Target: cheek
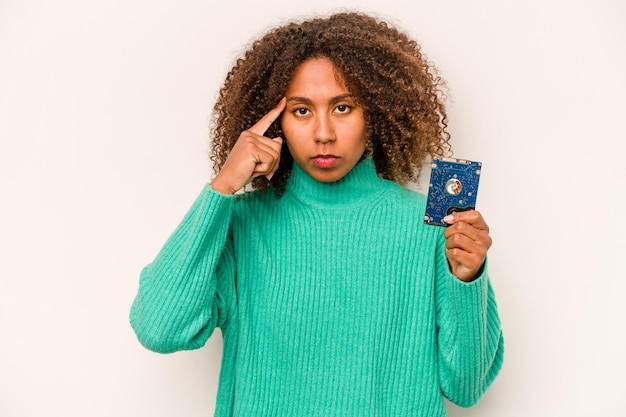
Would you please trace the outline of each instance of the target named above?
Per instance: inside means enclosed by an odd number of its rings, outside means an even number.
[[[368,138],[367,140],[366,129],[365,125],[363,122],[358,124],[354,127],[354,132],[358,134],[355,135],[354,141],[355,145],[364,150],[367,146]]]
[[[283,119],[281,121],[281,129],[285,137],[284,139],[288,142],[295,137],[294,129],[294,125],[287,120]]]
[[[307,135],[305,130],[302,126],[297,123],[293,123],[288,121],[281,121],[281,127],[285,141],[289,149],[297,151],[297,149],[302,147],[306,142]]]
[[[284,137],[283,138],[285,142],[283,146],[286,146],[287,149],[292,156],[297,155],[299,147],[297,137],[298,137],[296,133],[293,128],[293,125],[288,124],[290,123],[281,122],[281,126],[282,132]]]
[[[363,156],[366,151],[367,147],[367,143],[364,137],[361,141],[359,141],[357,146],[355,146],[355,154],[360,158]]]
[[[366,135],[367,129],[364,115],[361,109],[358,115],[353,122],[351,127],[352,133],[359,138],[354,140],[356,142],[362,142],[364,145],[367,141]]]

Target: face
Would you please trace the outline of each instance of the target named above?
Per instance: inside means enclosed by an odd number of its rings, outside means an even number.
[[[295,162],[312,177],[321,182],[331,182],[339,180],[349,172],[361,158],[366,148],[364,109],[356,105],[356,100],[347,89],[342,75],[330,60],[323,58],[307,60],[296,68],[286,91],[287,105],[281,117],[281,124],[288,148]]]

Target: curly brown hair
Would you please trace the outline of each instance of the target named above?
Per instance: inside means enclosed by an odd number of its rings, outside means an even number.
[[[345,12],[288,24],[272,29],[255,41],[228,73],[213,109],[210,132],[213,139],[211,159],[216,174],[220,171],[241,132],[251,127],[283,97],[294,70],[307,59],[326,57],[342,72],[349,91],[364,110],[368,141],[366,154],[373,157],[378,176],[403,184],[416,179],[426,158],[451,153],[445,105],[445,84],[432,63],[422,54],[420,45],[405,33],[385,22],[368,15],[352,12]],[[271,182],[278,195],[282,194],[294,160],[283,145],[279,167],[270,182],[264,177],[256,177],[252,184],[254,188],[265,190]],[[284,136],[278,120],[265,132],[267,137]]]

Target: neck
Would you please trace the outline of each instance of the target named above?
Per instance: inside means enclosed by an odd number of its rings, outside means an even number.
[[[370,157],[361,161],[356,165],[342,178],[333,182],[319,182],[310,176],[295,163],[287,183],[286,192],[306,204],[328,208],[347,208],[369,202],[385,190],[388,184],[385,180],[380,179],[377,175],[374,163]]]

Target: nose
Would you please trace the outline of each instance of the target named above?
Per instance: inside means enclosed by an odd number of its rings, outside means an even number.
[[[323,144],[336,141],[335,134],[331,117],[327,114],[321,114],[316,118],[315,131],[315,141]]]

